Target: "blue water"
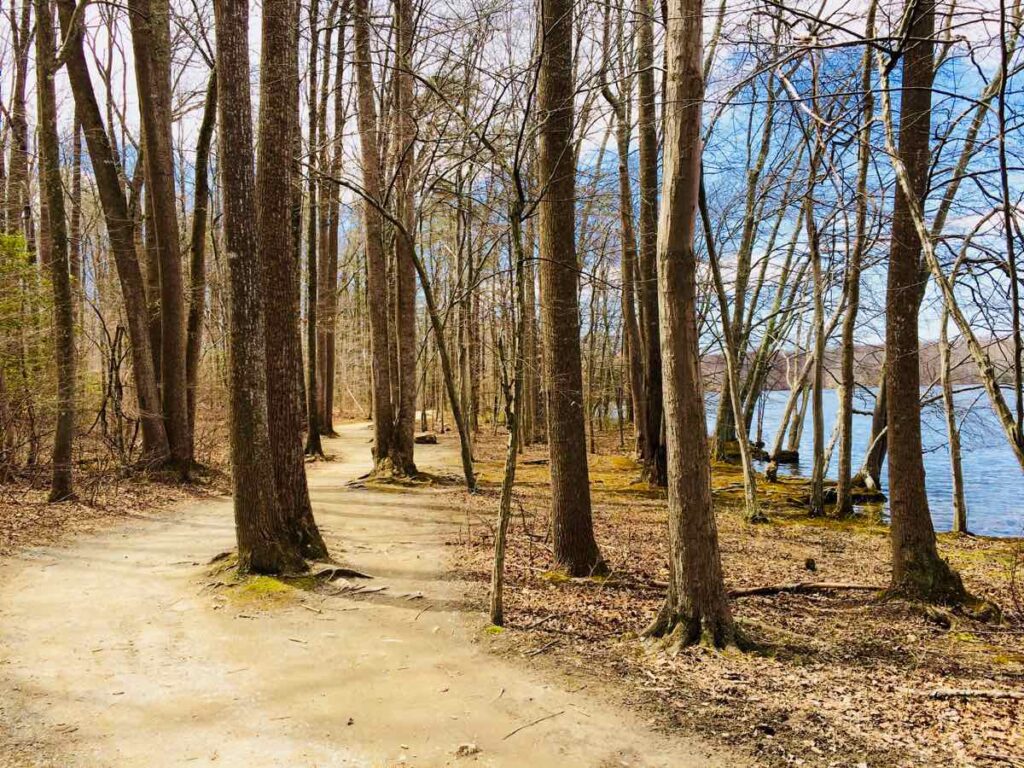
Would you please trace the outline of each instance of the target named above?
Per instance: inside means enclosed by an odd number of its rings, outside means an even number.
[[[962,459],[969,528],[973,533],[995,536],[1024,536],[1024,476],[982,389],[970,389],[957,392],[955,398],[961,422]],[[926,483],[930,509],[937,531],[949,531],[952,524],[952,485],[944,414],[940,400],[922,409],[922,429]],[[765,394],[762,438],[770,450],[789,392],[774,391]],[[810,476],[813,439],[811,408],[809,403],[800,444],[801,464],[780,466],[780,473]],[[853,418],[853,459],[855,471],[859,467],[870,438],[871,416],[855,414]],[[824,394],[825,438],[827,444],[835,423],[839,397],[835,390],[825,390]],[[868,411],[873,408],[873,399],[857,397],[854,409]],[[709,394],[709,432],[713,427],[717,397]],[[827,475],[835,479],[838,463],[838,449],[835,449]],[[887,492],[888,471],[885,467],[882,478],[883,490]],[[934,389],[924,395],[926,400],[940,393]],[[750,437],[756,438],[757,413]]]

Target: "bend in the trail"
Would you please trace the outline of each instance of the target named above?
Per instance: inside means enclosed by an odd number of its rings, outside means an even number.
[[[466,609],[466,586],[446,579],[444,542],[456,525],[457,512],[438,494],[349,489],[344,483],[368,471],[370,431],[363,425],[348,425],[326,447],[338,460],[313,466],[309,475],[315,512],[335,555],[347,565],[375,576],[365,592],[327,596],[311,594],[270,611],[247,611],[230,601],[219,601],[204,588],[209,558],[233,545],[231,502],[227,499],[193,503],[81,538],[68,547],[32,550],[0,564],[0,730],[0,765],[5,766],[282,766],[435,766],[472,764],[496,766],[740,766],[737,757],[714,753],[702,741],[653,733],[639,718],[586,691],[571,692],[544,674],[490,654],[472,643],[485,618]],[[443,446],[417,446],[417,462],[426,470],[451,471],[459,462],[453,449]]]

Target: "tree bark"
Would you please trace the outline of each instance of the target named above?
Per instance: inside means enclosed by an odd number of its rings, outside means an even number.
[[[57,376],[57,413],[52,455],[52,475],[49,502],[65,501],[73,497],[72,455],[75,420],[75,366],[74,305],[69,262],[68,241],[60,163],[60,149],[57,128],[57,105],[53,78],[55,41],[51,0],[35,0],[36,14],[36,58],[40,177],[48,209],[48,237],[50,249],[49,267],[54,303],[55,352]]]
[[[266,322],[263,290],[264,278],[257,238],[249,63],[248,0],[219,0],[215,3],[217,68],[219,80],[218,96],[221,184],[224,213],[224,231],[230,282],[230,338],[231,448],[234,510],[240,572],[273,573],[303,570],[305,564],[298,543],[290,533],[276,495],[275,473],[267,470],[274,462],[268,423]],[[266,80],[262,85],[263,94],[286,93],[285,115],[291,114],[290,78],[274,87]],[[279,8],[295,0],[272,0],[263,4],[264,19],[288,15]],[[278,61],[279,66],[289,67],[291,61]],[[292,149],[289,140],[284,151]]]
[[[920,421],[920,381],[918,328],[921,293],[919,289],[922,244],[915,227],[907,194],[914,194],[916,206],[923,204],[928,184],[935,0],[921,0],[908,6],[910,12],[908,44],[904,52],[898,154],[909,179],[909,190],[898,184],[894,204],[886,303],[887,397],[891,526],[890,533],[893,565],[890,592],[932,602],[951,603],[963,601],[965,594],[959,575],[939,556],[926,493]]]
[[[629,159],[631,139],[631,125],[627,106],[632,96],[630,89],[631,79],[624,79],[618,95],[608,86],[605,74],[610,65],[609,39],[611,32],[610,9],[606,9],[604,54],[605,62],[602,72],[602,92],[612,108],[616,123],[617,168],[618,172],[621,256],[620,273],[622,318],[626,364],[637,446],[645,443],[644,430],[646,426],[646,406],[644,398],[642,341],[636,313],[634,284],[637,267],[637,253],[632,186],[629,169]],[[618,413],[618,420],[622,422],[623,414]]]
[[[265,0],[263,6],[260,74],[261,94],[258,121],[256,185],[257,238],[266,304],[274,309],[266,314],[266,364],[268,431],[279,510],[303,557],[323,560],[328,552],[314,520],[306,480],[300,422],[301,402],[295,372],[300,366],[299,294],[298,259],[291,228],[280,224],[290,220],[294,138],[299,130],[298,98],[298,48],[299,0]]]
[[[960,429],[957,422],[952,375],[951,349],[948,336],[949,310],[944,305],[940,320],[940,336],[939,341],[940,355],[941,383],[948,442],[952,488],[952,510],[953,516],[952,529],[954,533],[964,534],[969,533],[961,456]]]
[[[639,0],[637,19],[637,55],[639,102],[638,121],[639,145],[639,231],[640,239],[639,256],[640,300],[644,355],[644,397],[646,410],[642,456],[645,474],[650,482],[663,487],[667,481],[665,444],[662,435],[663,405],[656,256],[658,232],[658,148],[654,77],[654,43],[653,38],[654,10],[652,0]]]
[[[710,483],[710,464],[699,356],[696,300],[696,260],[694,240],[701,171],[701,108],[704,89],[702,63],[702,4],[700,0],[673,0],[670,7],[666,40],[667,78],[664,173],[657,249],[666,434],[668,454],[669,546],[670,580],[666,602],[647,634],[664,637],[677,646],[703,642],[719,647],[736,644],[738,639],[729,607],[722,572]]]
[[[415,196],[413,174],[415,152],[414,141],[415,137],[412,59],[414,40],[412,0],[394,0],[397,54],[395,75],[397,100],[394,119],[396,164],[395,187],[396,215],[407,235],[395,237],[395,265],[396,289],[395,319],[398,371],[394,440],[391,455],[393,470],[403,475],[415,475],[414,442],[416,399],[416,271],[411,251],[415,246]]]
[[[190,297],[187,330],[186,362],[188,389],[189,431],[194,446],[196,405],[197,401],[199,368],[201,360],[203,328],[206,300],[206,248],[209,195],[208,164],[216,117],[217,87],[216,72],[212,72],[208,83],[203,115],[196,147],[193,217],[190,244]]]
[[[838,423],[840,429],[838,471],[834,514],[839,517],[849,516],[854,511],[851,498],[853,397],[856,384],[854,369],[855,337],[860,301],[861,266],[867,247],[868,179],[871,157],[871,129],[874,119],[874,94],[872,88],[872,51],[866,46],[863,54],[861,83],[862,113],[858,151],[858,164],[856,188],[857,204],[855,223],[855,241],[846,269],[847,308],[842,328]],[[871,39],[874,35],[874,25],[877,3],[873,0],[869,4],[864,37]]]
[[[169,0],[129,0],[129,9],[139,101],[145,145],[146,188],[152,196],[156,242],[159,254],[161,336],[160,375],[163,409],[172,461],[184,478],[188,476],[192,460],[187,397],[186,326],[180,244],[177,218],[172,136],[170,21]]]
[[[354,58],[357,80],[357,118],[361,149],[364,199],[362,203],[362,211],[367,279],[367,300],[370,330],[370,346],[372,362],[372,410],[374,429],[373,457],[376,471],[383,468],[391,453],[394,432],[389,355],[386,275],[387,271],[383,240],[383,218],[378,206],[381,201],[380,163],[378,147],[378,130],[370,42],[368,0],[354,0]]]
[[[307,432],[304,453],[310,456],[323,456],[317,400],[318,386],[317,378],[318,368],[317,332],[318,312],[318,267],[317,222],[319,210],[318,199],[318,167],[319,119],[317,83],[318,79],[319,39],[319,0],[311,0],[309,7],[309,28],[310,32],[308,109],[309,123],[308,219],[306,248],[307,252],[306,278],[307,282],[307,313],[306,336],[307,347],[306,412]],[[324,79],[328,78],[325,61]],[[295,130],[299,130],[297,118]]]
[[[581,362],[575,222],[575,159],[572,147],[575,87],[573,69],[573,3],[569,0],[542,0],[541,21],[544,44],[540,65],[538,89],[539,126],[538,169],[542,196],[539,204],[541,276],[545,367],[548,375],[549,408],[548,413],[552,498],[551,515],[555,560],[573,576],[583,576],[607,570],[593,534],[583,411],[584,399]]]

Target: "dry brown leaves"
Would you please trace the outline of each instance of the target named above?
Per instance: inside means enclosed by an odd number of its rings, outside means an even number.
[[[222,489],[222,485],[184,486],[141,475],[117,480],[106,478],[101,489],[87,496],[81,494],[78,500],[56,504],[47,503],[48,489],[27,482],[0,486],[0,557],[10,555],[24,547],[54,544],[74,535],[86,533],[110,521],[127,519],[153,513],[187,499],[206,496]]]
[[[548,467],[538,463],[520,465],[507,565],[506,615],[511,632],[502,644],[544,650],[535,657],[613,679],[629,701],[649,709],[666,722],[743,750],[765,765],[870,766],[1024,766],[1024,705],[1021,701],[978,698],[933,700],[926,695],[937,688],[1024,690],[1024,629],[1014,612],[1010,577],[1019,541],[941,538],[941,550],[961,572],[969,589],[1002,605],[1011,615],[1003,626],[984,625],[957,616],[949,629],[931,622],[919,609],[899,602],[879,602],[873,593],[849,592],[745,598],[734,601],[734,612],[746,634],[762,646],[759,652],[745,653],[687,649],[674,656],[655,650],[636,638],[659,607],[663,591],[652,583],[666,581],[664,497],[637,482],[636,466],[605,444],[600,455],[590,457],[596,534],[613,572],[609,580],[569,580],[554,572],[546,524]],[[742,522],[732,472],[719,467],[715,479],[718,522],[728,587],[741,587],[806,581],[886,584],[889,575],[886,529],[870,523],[812,522],[783,498],[770,500],[773,524],[752,527]],[[467,506],[467,524],[458,537],[454,568],[487,590],[504,440],[491,436],[475,444],[485,491],[461,502]],[[546,455],[543,447],[528,449],[523,458],[540,461]],[[815,573],[807,572],[807,559],[814,559]]]

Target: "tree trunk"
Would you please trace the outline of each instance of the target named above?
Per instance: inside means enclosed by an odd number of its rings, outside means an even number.
[[[662,436],[663,405],[656,263],[658,206],[658,146],[654,78],[654,43],[653,38],[654,10],[652,0],[639,0],[637,19],[637,55],[639,102],[638,122],[639,144],[639,234],[640,238],[639,257],[640,299],[644,355],[644,394],[646,423],[643,430],[644,440],[641,451],[645,474],[650,482],[663,487],[667,482],[665,446]]]
[[[887,396],[891,527],[890,534],[893,564],[890,592],[929,601],[946,603],[962,601],[965,594],[959,575],[939,556],[927,500],[920,423],[920,381],[918,328],[921,293],[919,289],[922,244],[915,227],[907,195],[913,193],[916,205],[922,205],[928,186],[935,1],[925,0],[907,6],[910,13],[908,43],[902,59],[901,109],[898,154],[909,178],[910,190],[897,186],[894,206],[886,304]]]
[[[862,485],[870,490],[879,490],[881,486],[881,470],[887,454],[888,442],[888,425],[887,388],[885,383],[887,378],[887,361],[883,359],[878,390],[872,415],[872,424],[869,443],[860,469],[851,481],[852,486]]]
[[[607,570],[593,534],[583,411],[584,404],[581,360],[578,293],[578,267],[575,232],[575,167],[572,139],[574,127],[573,10],[572,0],[542,0],[541,21],[544,44],[538,82],[539,133],[538,162],[539,182],[543,192],[539,206],[543,328],[545,365],[548,376],[549,409],[548,414],[552,497],[551,520],[556,563],[575,577]]]
[[[969,533],[961,456],[960,431],[957,423],[952,376],[951,349],[948,337],[949,310],[944,305],[940,320],[940,336],[939,341],[942,391],[948,441],[952,487],[953,532],[964,534]]]
[[[722,396],[729,398],[729,412],[733,414],[733,424],[745,424],[742,414],[742,405],[739,380],[739,363],[735,353],[739,346],[733,334],[735,329],[729,321],[728,310],[728,300],[717,254],[703,180],[703,168],[700,172],[698,205],[704,230],[706,248],[712,271],[713,281],[719,304],[723,341],[722,345],[726,367]],[[744,478],[745,518],[748,523],[766,523],[769,518],[760,511],[757,498],[756,477],[750,443],[746,429],[738,436],[737,443]]]
[[[260,80],[264,87],[260,97],[256,175],[257,237],[265,300],[273,310],[266,314],[266,365],[268,428],[277,499],[290,536],[294,537],[303,556],[310,559],[324,559],[328,552],[313,517],[306,479],[299,416],[301,403],[295,372],[301,366],[300,355],[298,255],[290,227],[280,225],[290,220],[294,138],[299,130],[298,99],[298,44],[299,0],[271,0],[263,5]]]
[[[622,317],[625,354],[637,446],[646,442],[643,431],[646,426],[646,408],[644,399],[642,343],[635,305],[634,282],[637,269],[637,251],[632,188],[629,167],[631,136],[629,112],[626,107],[632,95],[629,89],[630,79],[624,80],[619,95],[614,94],[604,78],[604,72],[609,66],[610,10],[606,10],[605,27],[605,64],[602,70],[602,91],[613,110],[616,123],[617,168],[618,172],[621,255],[620,276]],[[620,423],[624,415],[619,412],[618,416]]]
[[[308,219],[306,248],[307,252],[306,276],[307,282],[306,302],[307,306],[306,341],[307,350],[306,409],[307,434],[304,453],[311,456],[323,456],[317,400],[318,387],[317,336],[318,306],[317,221],[319,210],[318,199],[318,167],[319,119],[317,83],[318,79],[319,39],[319,0],[311,0],[309,7],[309,28],[310,32],[308,109],[309,125]],[[328,75],[325,61],[325,80]],[[299,130],[297,118],[295,129]]]
[[[231,448],[234,510],[240,572],[273,573],[303,570],[304,562],[300,549],[290,532],[276,496],[275,473],[267,471],[274,463],[268,424],[266,325],[262,267],[257,235],[250,90],[248,0],[220,0],[215,4],[218,89],[220,167],[230,291],[230,338]],[[270,0],[263,5],[264,20],[274,24],[291,18],[289,6],[294,0]],[[268,88],[269,81],[262,81],[264,95],[285,94],[285,120],[293,108],[288,87]],[[286,68],[285,84],[290,85],[287,68],[292,62],[278,60],[278,65]],[[284,150],[291,151],[290,134]],[[281,224],[288,216],[274,223],[282,230]],[[282,200],[291,200],[287,191]]]
[[[159,253],[161,335],[161,374],[163,409],[172,461],[184,478],[188,476],[192,460],[187,398],[186,332],[183,284],[176,204],[172,135],[170,20],[169,0],[129,0],[129,9],[139,101],[145,145],[146,188],[152,196],[156,240]]]
[[[814,208],[816,183],[822,143],[820,134],[812,152],[812,159],[809,172],[809,185],[804,217],[810,254],[813,279],[812,289],[813,297],[813,325],[814,347],[811,390],[812,412],[813,458],[809,513],[811,517],[824,517],[824,476],[825,472],[824,459],[825,446],[823,400],[823,379],[825,348],[824,294],[826,289],[822,273],[820,240]],[[817,76],[815,67],[814,81],[817,89]]]
[[[61,25],[68,52],[66,64],[78,115],[81,120],[111,247],[120,281],[129,333],[140,421],[142,426],[144,459],[151,463],[161,463],[169,457],[168,439],[161,413],[161,409],[148,333],[145,291],[135,248],[133,223],[121,184],[120,162],[110,142],[92,86],[83,48],[81,28],[71,30],[75,9],[75,0],[57,0]]]
[[[70,273],[67,232],[60,164],[60,149],[57,128],[57,106],[54,83],[54,22],[50,0],[35,0],[36,14],[36,58],[40,177],[48,211],[49,264],[54,303],[55,352],[57,375],[57,413],[52,455],[52,476],[49,502],[65,501],[73,497],[72,456],[75,421],[75,373],[74,306]]]
[[[208,167],[210,150],[216,119],[217,89],[216,71],[210,75],[196,150],[193,218],[190,245],[190,297],[188,319],[186,361],[188,388],[189,427],[191,438],[194,446],[196,404],[197,400],[199,368],[201,360],[203,329],[206,299],[206,248],[209,195]]]
[[[361,150],[363,186],[366,195],[362,207],[367,279],[367,302],[369,313],[372,380],[372,406],[374,429],[373,457],[376,471],[383,468],[391,453],[394,427],[391,397],[386,261],[383,245],[383,218],[378,206],[381,201],[381,189],[377,118],[371,57],[368,0],[354,0],[354,30],[355,48],[354,57],[357,79],[357,113]]]
[[[29,228],[26,218],[26,206],[30,210],[30,198],[28,189],[29,139],[26,98],[32,30],[31,12],[32,0],[22,0],[21,10],[15,21],[14,3],[11,3],[10,17],[15,23],[11,25],[14,73],[9,119],[11,147],[5,194],[5,209],[6,231],[10,233],[21,233],[28,238]]]
[[[719,647],[735,644],[737,639],[723,579],[710,484],[710,464],[699,356],[696,298],[696,260],[694,240],[701,171],[701,108],[703,96],[702,51],[702,3],[698,0],[672,0],[666,36],[667,80],[664,173],[657,254],[660,305],[665,417],[668,454],[669,548],[670,578],[667,600],[647,634],[664,637],[676,646],[702,642]]]
[[[415,247],[415,196],[413,174],[415,151],[415,136],[412,59],[414,40],[412,0],[394,0],[397,54],[396,61],[396,99],[394,123],[396,160],[395,183],[396,217],[407,234],[395,237],[395,265],[396,287],[395,319],[398,371],[394,440],[391,455],[393,470],[402,475],[415,475],[414,444],[416,401],[416,270],[411,252]]]
[[[336,334],[338,319],[338,276],[340,206],[339,185],[331,181],[329,185],[327,258],[321,274],[320,291],[323,315],[320,319],[321,334],[320,345],[320,385],[322,393],[320,405],[320,426],[322,434],[332,437],[335,433],[333,423],[336,359]],[[332,143],[331,176],[335,179],[341,176],[344,154],[345,113],[342,87],[345,55],[345,21],[342,17],[339,27],[335,68],[334,109],[334,139]]]
[[[856,324],[859,310],[861,267],[867,246],[868,180],[872,150],[871,143],[871,129],[874,118],[874,94],[872,88],[872,51],[866,46],[863,54],[861,83],[862,97],[862,113],[858,153],[858,166],[856,187],[857,205],[855,224],[855,241],[846,269],[847,308],[842,329],[838,424],[840,431],[835,516],[848,517],[853,511],[851,496],[853,399],[855,386],[854,361]],[[868,9],[865,33],[867,39],[874,37],[874,25],[877,2],[872,0]]]

